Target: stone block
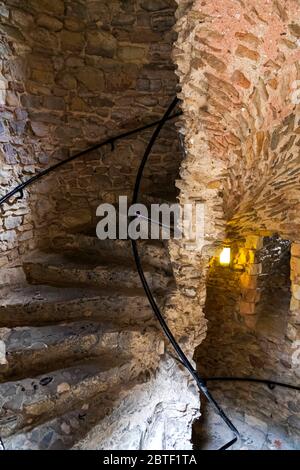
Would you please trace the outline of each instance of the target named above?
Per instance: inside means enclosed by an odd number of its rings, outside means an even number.
[[[69,17],[65,19],[64,24],[65,28],[70,31],[77,32],[83,31],[85,29],[85,25],[83,21],[76,17]]]
[[[90,210],[86,209],[79,209],[71,212],[67,213],[64,215],[62,220],[63,226],[69,229],[73,229],[75,228],[88,226],[91,222],[91,215]]]
[[[84,68],[78,70],[77,74],[77,78],[79,82],[80,82],[90,91],[103,91],[105,87],[104,75],[102,71],[91,67],[82,67]]]
[[[63,98],[52,96],[47,96],[43,98],[43,104],[46,109],[59,111],[63,111],[65,107],[65,103]]]
[[[291,341],[295,341],[297,338],[297,336],[299,333],[296,327],[292,323],[288,323],[287,325],[286,332],[286,337]]]
[[[292,284],[292,290],[293,296],[296,300],[300,301],[300,285],[294,284]]]
[[[162,10],[170,8],[170,6],[172,6],[170,1],[166,0],[143,0],[141,3],[141,7],[145,10],[151,12],[159,11]]]
[[[118,58],[124,62],[136,63],[135,62],[139,63],[144,61],[146,57],[148,50],[146,47],[140,46],[133,46],[127,45],[129,46],[123,46],[118,49]]]
[[[9,10],[3,3],[0,7],[0,16],[2,16],[4,18],[9,18],[10,11]]]
[[[174,21],[175,21],[174,17],[171,13],[167,12],[161,12],[157,13],[154,13],[152,17],[151,18],[151,26],[154,32],[162,32],[169,31],[172,27],[174,25]]]
[[[256,327],[258,319],[258,316],[256,315],[245,315],[244,319],[244,323],[248,329],[254,330]]]
[[[74,76],[69,73],[65,71],[65,72],[60,73],[57,75],[55,80],[58,85],[65,89],[70,90],[75,89],[77,85],[77,81],[74,77]]]
[[[27,94],[21,96],[21,105],[28,109],[33,108],[39,108],[41,105],[41,98],[42,97],[29,94]]]
[[[43,11],[54,14],[60,16],[64,14],[64,8],[65,8],[63,0],[29,0],[28,2],[28,6],[39,12]]]
[[[135,16],[131,15],[123,14],[117,16],[112,19],[112,25],[115,26],[123,27],[126,26],[130,26],[130,30],[132,29],[132,25],[134,24],[136,20]],[[126,30],[128,29],[127,27]]]
[[[7,364],[6,351],[6,346],[4,341],[2,340],[0,340],[0,365],[5,365]]]
[[[148,79],[138,79],[137,82],[137,90],[142,91],[148,91],[150,88],[150,80]]]
[[[52,85],[54,82],[54,73],[50,71],[47,70],[33,69],[31,73],[31,80],[42,84],[45,85]]]
[[[16,42],[16,44],[25,42],[25,39],[23,35],[17,27],[16,29],[16,27],[4,24],[1,24],[1,32],[7,36],[7,38]]]
[[[245,302],[249,302],[254,303],[259,301],[260,297],[260,293],[258,290],[254,289],[245,289],[243,290],[242,291],[242,298]]]
[[[49,131],[49,127],[47,124],[39,122],[31,122],[31,127],[34,134],[39,137],[44,137],[48,135],[50,130]]]
[[[85,44],[85,39],[83,33],[79,32],[75,32],[67,31],[66,30],[61,33],[61,41],[62,49],[68,51],[77,52],[81,52]]]
[[[245,46],[241,45],[239,45],[236,51],[236,55],[240,57],[248,59],[252,61],[258,61],[260,56],[258,52],[254,50],[250,49]]]
[[[251,83],[240,70],[235,70],[231,77],[234,84],[243,88],[250,88],[251,84]]]
[[[17,163],[17,155],[16,151],[13,146],[9,143],[7,143],[3,145],[3,147],[5,159],[8,164],[12,164]]]
[[[288,26],[290,31],[295,37],[300,38],[300,25],[298,24],[289,24]]]
[[[4,269],[0,270],[0,286],[4,286],[16,284],[21,284],[26,283],[26,278],[24,272],[22,268],[6,268],[8,269]]]
[[[17,94],[13,92],[9,91],[6,94],[6,104],[11,107],[17,107],[19,104],[19,99]]]
[[[262,273],[262,265],[261,263],[257,263],[255,264],[249,264],[246,268],[247,273],[250,275],[254,276]]]
[[[113,58],[115,54],[117,47],[117,40],[110,34],[106,32],[95,31],[87,34],[87,40],[86,53],[93,55],[99,55],[104,57]]]
[[[131,75],[133,74],[129,74],[122,72],[121,73],[107,74],[106,75],[107,91],[110,92],[115,92],[119,91],[124,92],[124,91],[134,87],[135,85],[135,80],[134,76]]]
[[[13,229],[19,227],[22,223],[22,217],[20,216],[10,216],[4,219],[4,225],[7,230]]]
[[[243,315],[254,315],[255,313],[255,303],[251,302],[247,302],[242,300],[241,302],[240,300],[240,314]]]
[[[290,305],[290,309],[292,312],[296,311],[300,311],[300,301],[298,300],[293,296],[291,298]]]
[[[299,257],[300,259],[300,243],[292,243],[291,248],[291,255],[297,257]]]
[[[291,274],[294,275],[300,274],[300,258],[298,258],[293,256],[292,255],[290,264],[291,268]]]
[[[256,250],[258,250],[262,248],[263,246],[263,238],[258,236],[250,235],[252,236],[247,236],[245,244],[245,248]]]
[[[73,98],[70,105],[70,109],[73,111],[86,112],[90,109],[85,102],[85,101],[78,97],[74,97],[76,98]]]
[[[57,19],[51,16],[44,14],[43,14],[39,16],[36,21],[38,25],[47,29],[51,31],[55,31],[56,32],[61,30],[63,26],[63,23]]]
[[[257,285],[257,277],[255,276],[249,276],[251,275],[247,273],[243,273],[241,276],[240,281],[241,287],[244,289],[256,289]]]

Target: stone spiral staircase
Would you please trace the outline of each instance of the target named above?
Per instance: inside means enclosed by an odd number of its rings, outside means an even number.
[[[132,257],[130,240],[99,241],[94,228],[78,233],[65,233],[53,239],[51,251],[31,254],[24,262],[23,267],[27,280],[27,284],[1,288],[0,321],[1,341],[6,350],[6,364],[0,364],[0,435],[6,449],[64,449],[79,445],[86,434],[107,415],[113,414],[115,405],[129,394],[133,394],[136,386],[149,380],[164,353],[164,342],[141,286]],[[139,245],[146,275],[160,306],[166,305],[168,297],[174,286],[174,280],[166,248],[162,241],[140,241]],[[97,443],[101,449],[101,437]]]

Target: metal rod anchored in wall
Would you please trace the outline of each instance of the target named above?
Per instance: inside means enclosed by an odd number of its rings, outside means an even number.
[[[189,372],[195,381],[200,391],[207,399],[232,432],[234,436],[232,440],[221,447],[219,450],[225,450],[232,446],[237,441],[240,436],[238,431],[234,425],[216,401],[208,390],[205,382],[194,368],[176,340],[164,318],[155,300],[149,285],[146,279],[140,258],[138,248],[137,240],[131,240],[134,258],[139,275],[144,289],[154,313],[161,326],[164,333],[173,347],[180,361]],[[138,200],[141,183],[145,166],[154,144],[160,133],[165,123],[178,103],[179,102],[178,98],[175,98],[167,110],[163,118],[157,126],[148,144],[141,162],[137,175],[132,200],[132,204],[136,204]]]

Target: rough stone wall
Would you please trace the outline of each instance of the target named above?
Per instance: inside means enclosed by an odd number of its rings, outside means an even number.
[[[0,126],[1,160],[1,194],[46,167],[105,138],[159,118],[175,94],[177,81],[170,55],[175,34],[172,30],[176,5],[173,0],[150,1],[38,0],[8,0],[0,4],[1,32],[1,122]],[[45,244],[45,239],[63,229],[90,222],[96,208],[102,201],[115,202],[119,194],[131,193],[137,167],[152,130],[116,144],[115,152],[107,148],[72,163],[26,191],[25,198],[12,206],[5,205],[1,219],[1,267],[36,246]],[[174,124],[168,124],[156,146],[146,171],[143,188],[152,193],[157,187],[167,189],[172,185],[178,169],[180,156]]]
[[[295,99],[295,88],[299,75],[297,59],[299,55],[299,27],[297,23],[299,8],[296,1],[280,2],[263,1],[245,3],[229,0],[213,2],[178,2],[181,13],[176,26],[178,38],[174,52],[174,56],[181,87],[182,106],[184,113],[180,130],[185,136],[186,158],[182,161],[179,185],[181,202],[202,201],[205,206],[205,242],[202,251],[187,251],[183,242],[177,251],[180,285],[185,285],[186,292],[193,292],[202,307],[205,297],[205,277],[209,259],[215,244],[252,234],[265,235],[278,232],[282,237],[295,240],[299,236],[296,208],[299,203],[299,140],[296,135],[299,131],[297,113],[299,109]]]
[[[278,231],[286,238],[297,238],[297,205],[299,200],[298,133],[299,107],[295,89],[299,78],[298,62],[299,58],[299,3],[293,0],[285,2],[272,1],[244,2],[229,0],[228,1],[206,2],[194,1],[192,8],[177,22],[178,40],[174,55],[182,88],[185,142],[188,154],[187,163],[182,166],[182,177],[186,192],[194,192],[205,201],[207,208],[207,238],[213,240],[223,239],[226,227],[245,233],[260,230]]]
[[[202,201],[205,206],[205,240],[203,250],[186,252],[183,242],[177,249],[180,283],[195,294],[198,304],[198,311],[204,309],[207,284],[208,290],[205,312],[209,321],[207,338],[198,349],[196,357],[201,371],[213,375],[253,375],[283,378],[293,383],[297,382],[299,370],[294,360],[299,332],[298,275],[298,243],[293,245],[291,268],[293,298],[289,313],[290,289],[288,281],[280,286],[277,311],[270,298],[260,299],[259,285],[262,266],[259,255],[261,237],[279,234],[284,240],[299,242],[299,104],[298,94],[300,73],[299,66],[300,9],[298,1],[264,0],[227,0],[186,2],[177,0],[180,10],[176,28],[179,36],[173,52],[180,83],[183,114],[180,131],[184,136],[186,156],[182,164],[178,184],[181,202]],[[282,404],[282,413],[278,413],[278,420],[297,430],[299,426],[298,405],[294,394],[275,390],[275,402],[271,396],[264,403],[262,413],[275,415]],[[216,259],[222,243],[230,244],[234,256],[230,268],[221,267]],[[251,398],[246,384],[241,392],[242,402],[253,408],[264,395],[251,386]],[[264,325],[261,314],[270,302],[274,313]],[[237,399],[236,386],[227,384],[228,394],[234,404]],[[275,279],[271,276],[269,287],[274,294]],[[249,246],[251,237],[257,241],[257,246]],[[201,314],[200,327],[205,324],[205,315]],[[277,316],[285,318],[284,322],[277,322]]]
[[[254,377],[297,385],[299,381],[299,343],[295,343],[299,335],[297,327],[299,321],[289,309],[291,296],[290,273],[290,243],[275,237],[265,238],[263,247],[257,251],[257,259],[261,265],[260,273],[256,277],[256,287],[254,291],[259,297],[252,312],[241,311],[239,302],[243,301],[244,289],[240,279],[247,273],[249,265],[243,256],[245,252],[245,243],[240,242],[233,254],[231,266],[221,266],[217,258],[212,260],[207,286],[208,286],[205,313],[208,320],[208,330],[207,337],[197,350],[196,356],[199,369],[206,377],[213,376]],[[279,388],[268,390],[265,386],[231,382],[226,384],[221,382],[214,387],[229,400],[241,415],[256,416],[258,429],[262,430],[271,422],[274,430],[279,426],[299,445],[300,430],[299,423],[300,402],[297,392]],[[295,279],[295,268],[292,272],[292,279]]]

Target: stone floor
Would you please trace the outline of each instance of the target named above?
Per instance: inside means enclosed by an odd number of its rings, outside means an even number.
[[[297,435],[287,433],[286,428],[282,426],[268,415],[268,410],[263,410],[265,412],[265,419],[261,410],[264,406],[264,394],[266,401],[269,400],[272,392],[263,385],[257,384],[243,384],[233,383],[237,390],[242,387],[245,391],[247,387],[256,388],[260,395],[260,402],[257,407],[257,411],[254,413],[247,410],[247,405],[240,400],[236,401],[232,400],[232,394],[229,390],[230,385],[219,382],[213,384],[209,384],[209,389],[232,421],[240,433],[241,439],[230,450],[300,450],[300,433]],[[231,432],[209,404],[202,399],[201,404],[202,416],[194,426],[195,449],[202,450],[215,450],[231,440],[233,436]],[[276,393],[285,393],[285,389],[278,387]]]

